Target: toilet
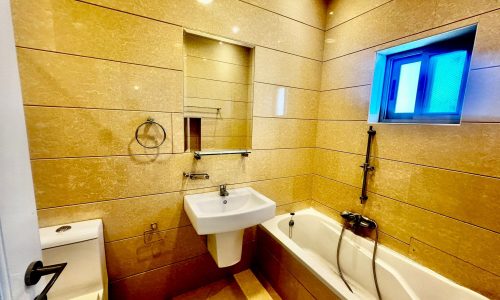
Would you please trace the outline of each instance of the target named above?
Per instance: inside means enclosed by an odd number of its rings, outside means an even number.
[[[107,286],[108,280],[106,267],[102,221],[98,219],[43,228],[40,229],[40,236],[42,248],[43,265],[50,265],[59,263],[68,262],[66,267],[51,289],[48,294],[48,299],[53,300],[71,299],[74,300],[107,300]]]

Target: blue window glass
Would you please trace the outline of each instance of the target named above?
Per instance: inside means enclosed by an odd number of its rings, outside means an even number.
[[[420,73],[421,61],[412,62],[404,64],[400,67],[397,91],[397,95],[395,99],[395,106],[394,113],[413,113],[415,109],[415,105],[417,94],[419,77]]]
[[[373,115],[378,116],[378,122],[399,123],[439,123],[458,124],[460,120],[466,82],[475,35],[475,25],[439,36],[428,38],[381,51],[382,55],[378,53],[372,92],[372,102],[370,106],[370,121]],[[411,43],[418,46],[411,48]],[[395,48],[404,49],[400,51],[394,50]]]
[[[429,66],[428,70],[429,76],[426,93],[429,97],[425,111],[429,113],[458,113],[458,108],[461,83],[463,79],[466,60],[467,60],[467,51],[461,50],[432,56],[429,60]]]

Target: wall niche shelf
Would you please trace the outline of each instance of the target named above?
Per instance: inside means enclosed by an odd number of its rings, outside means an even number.
[[[246,150],[214,150],[212,151],[195,151],[194,154],[194,158],[198,160],[199,160],[204,156],[223,155],[230,155],[239,154],[243,157],[248,157],[251,152],[252,151]]]

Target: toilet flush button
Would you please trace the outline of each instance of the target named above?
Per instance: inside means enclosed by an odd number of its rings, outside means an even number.
[[[71,226],[67,225],[59,227],[56,230],[57,233],[62,232],[63,232],[67,231],[71,229]]]

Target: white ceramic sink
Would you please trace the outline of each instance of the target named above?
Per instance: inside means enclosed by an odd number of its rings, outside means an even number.
[[[247,187],[237,189],[229,190],[229,196],[219,196],[219,192],[215,192],[200,194],[188,195],[184,197],[184,208],[194,228],[199,235],[222,233],[247,228],[261,223],[274,217],[276,205],[273,201],[251,188]]]
[[[274,217],[276,205],[274,201],[257,192],[251,188],[246,187],[237,189],[229,190],[229,196],[220,196],[218,192],[190,195],[184,196],[184,208],[194,228],[199,235],[208,235],[207,242],[207,246],[209,251],[219,267],[225,267],[233,265],[240,261],[241,257],[244,229],[261,223]]]

